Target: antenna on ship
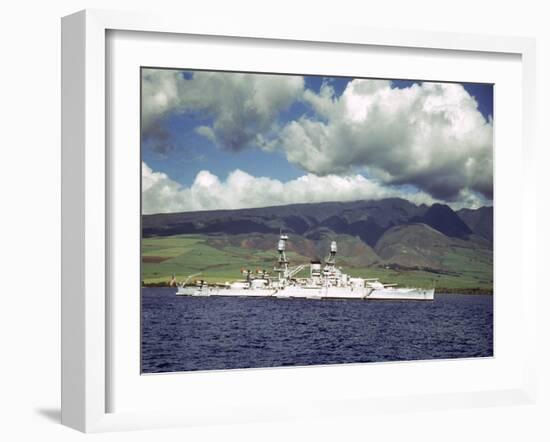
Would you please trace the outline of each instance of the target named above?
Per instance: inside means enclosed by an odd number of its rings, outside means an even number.
[[[286,256],[286,241],[288,240],[288,236],[282,233],[282,229],[280,229],[280,237],[278,243],[278,251],[279,255],[278,262],[278,268],[274,270],[279,273],[279,279],[287,278],[288,274],[288,266],[289,262]]]
[[[335,266],[336,262],[337,245],[336,241],[332,241],[330,247],[330,255],[327,261],[327,265],[334,266]]]

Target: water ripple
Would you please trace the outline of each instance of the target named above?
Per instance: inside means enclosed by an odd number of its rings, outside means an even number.
[[[209,297],[175,297],[173,289],[157,288],[143,288],[142,296],[142,371],[146,373],[200,370],[367,362],[493,356],[493,300],[491,296],[454,294],[437,296],[434,302],[366,301],[319,301],[292,299],[223,298]]]

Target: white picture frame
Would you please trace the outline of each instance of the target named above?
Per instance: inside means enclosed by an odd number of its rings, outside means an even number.
[[[238,405],[239,415],[198,413],[191,416],[178,409],[155,411],[109,412],[108,396],[111,388],[109,373],[111,358],[108,336],[111,317],[108,299],[109,260],[108,245],[111,240],[108,225],[110,204],[106,125],[108,115],[106,73],[107,56],[106,37],[108,31],[129,31],[242,38],[294,42],[313,42],[346,45],[367,45],[382,48],[424,49],[481,53],[513,54],[521,58],[522,90],[521,150],[523,185],[521,189],[522,209],[519,218],[521,225],[521,308],[523,315],[518,318],[526,350],[521,356],[522,374],[508,384],[498,389],[466,391],[459,393],[442,390],[423,395],[364,397],[328,397],[324,403],[338,404],[339,414],[363,414],[375,411],[397,412],[411,408],[422,409],[496,405],[504,403],[532,403],[535,394],[534,335],[535,331],[536,279],[526,277],[536,250],[535,228],[536,204],[534,164],[535,40],[525,38],[367,29],[336,26],[283,27],[279,24],[253,23],[235,25],[231,23],[210,23],[205,20],[96,10],[87,10],[62,18],[62,345],[62,423],[81,431],[90,432],[204,424],[220,422],[240,422],[316,416],[325,416],[326,407],[292,408],[288,410],[275,406],[261,410],[249,399]]]

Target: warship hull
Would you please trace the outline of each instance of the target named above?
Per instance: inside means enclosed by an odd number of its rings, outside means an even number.
[[[189,296],[202,297],[209,296],[232,297],[258,297],[282,299],[346,299],[369,300],[412,300],[429,301],[434,299],[434,289],[395,289],[391,288],[379,289],[362,288],[356,289],[352,289],[345,287],[287,287],[283,289],[274,289],[270,288],[260,289],[242,289],[220,288],[215,287],[203,288],[186,287],[179,289],[176,295],[181,296]]]
[[[368,300],[413,300],[430,301],[434,299],[434,295],[435,289],[399,288],[401,289],[389,288],[385,288],[383,289],[377,289],[372,291],[366,298]]]

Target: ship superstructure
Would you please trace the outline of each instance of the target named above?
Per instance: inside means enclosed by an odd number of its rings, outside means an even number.
[[[203,280],[198,280],[193,284],[189,284],[190,279],[196,275],[192,275],[178,285],[177,295],[198,296],[223,296],[328,299],[400,300],[433,300],[435,289],[411,288],[400,288],[393,284],[383,284],[376,278],[351,277],[336,266],[337,246],[336,240],[331,242],[329,255],[324,264],[319,260],[312,260],[309,265],[305,264],[291,266],[286,254],[286,244],[289,238],[287,234],[281,234],[277,245],[278,253],[278,259],[272,275],[264,270],[254,272],[242,269],[243,279],[229,283],[214,285],[209,285]],[[298,276],[306,272],[309,266],[308,276]]]

